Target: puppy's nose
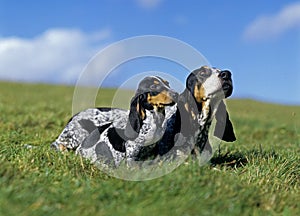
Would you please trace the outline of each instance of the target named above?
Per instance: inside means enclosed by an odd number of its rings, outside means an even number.
[[[231,72],[227,70],[224,70],[220,72],[219,77],[223,79],[223,80],[227,80],[231,78]]]

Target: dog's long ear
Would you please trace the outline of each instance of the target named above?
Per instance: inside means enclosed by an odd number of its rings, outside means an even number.
[[[136,95],[131,101],[130,110],[128,119],[127,124],[125,129],[124,134],[129,140],[134,140],[138,135],[142,125],[142,121],[145,116],[145,111],[141,105],[140,104],[143,95]]]
[[[231,121],[230,121],[228,112],[227,112],[225,103],[222,100],[220,104],[221,105],[219,105],[215,115],[216,120],[216,124],[215,128],[214,135],[224,141],[228,142],[232,142],[236,140],[235,134],[233,128]]]
[[[197,82],[197,78],[195,74],[194,73],[190,73],[186,80],[186,89],[188,89],[192,94],[192,90],[194,86],[195,82]]]

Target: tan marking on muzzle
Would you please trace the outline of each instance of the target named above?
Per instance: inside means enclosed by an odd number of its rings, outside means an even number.
[[[152,96],[149,94],[148,93],[148,97],[147,99],[150,104],[159,105],[169,104],[173,102],[173,98],[170,96],[169,92],[164,90],[160,93],[154,96]]]
[[[202,84],[201,86],[200,86],[196,84],[194,88],[194,96],[197,102],[200,103],[202,102],[202,100],[205,96],[205,90]]]

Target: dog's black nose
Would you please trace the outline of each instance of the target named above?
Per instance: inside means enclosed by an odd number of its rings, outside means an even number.
[[[227,70],[224,70],[220,72],[219,77],[223,79],[224,80],[229,80],[231,77],[231,72]]]

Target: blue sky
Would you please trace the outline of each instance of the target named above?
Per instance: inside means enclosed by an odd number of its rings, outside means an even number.
[[[187,43],[202,53],[214,67],[230,69],[233,73],[234,85],[234,97],[243,97],[284,104],[300,104],[300,1],[281,1],[277,0],[267,1],[235,1],[231,0],[214,2],[210,1],[154,0],[92,0],[80,1],[74,0],[30,1],[0,0],[0,80],[74,84],[88,61],[100,50],[110,44],[129,37],[145,35],[161,35],[175,38]],[[127,79],[137,73],[149,70],[166,72],[170,73],[174,72],[176,77],[184,82],[188,72],[177,65],[155,59],[146,59],[139,61],[134,61],[119,67],[115,75],[107,78],[104,86],[118,86]]]

